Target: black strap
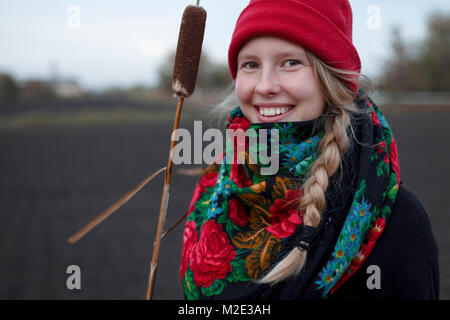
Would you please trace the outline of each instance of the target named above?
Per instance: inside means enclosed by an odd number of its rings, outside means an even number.
[[[317,228],[312,227],[310,226],[304,225],[302,229],[303,229],[301,233],[297,236],[295,240],[296,246],[299,250],[304,251],[308,251],[313,243],[316,237],[317,233]]]

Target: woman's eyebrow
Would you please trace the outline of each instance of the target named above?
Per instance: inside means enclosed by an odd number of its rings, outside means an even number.
[[[299,57],[305,59],[306,59],[306,56],[304,52],[299,50],[287,50],[289,51],[284,51],[277,54],[276,55],[277,58],[292,57],[292,56]]]
[[[299,50],[286,50],[288,51],[283,51],[275,54],[274,57],[280,59],[280,58],[291,57],[299,57],[306,60],[306,56],[304,52]],[[256,60],[260,58],[257,54],[247,53],[243,52],[245,53],[239,54],[238,60]]]
[[[239,55],[238,60],[254,60],[258,59],[258,56],[254,54],[246,53],[244,53]]]

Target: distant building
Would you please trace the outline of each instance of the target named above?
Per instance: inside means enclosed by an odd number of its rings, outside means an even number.
[[[82,87],[78,85],[76,81],[72,80],[59,80],[47,81],[39,79],[31,79],[27,80],[23,83],[22,90],[23,96],[27,99],[46,99],[54,97],[64,99],[72,99],[83,98],[86,94]]]
[[[50,83],[53,92],[57,97],[62,98],[66,98],[70,99],[75,98],[82,98],[86,95],[85,94],[84,90],[78,85],[76,81],[72,80],[57,80],[59,81],[54,81]]]

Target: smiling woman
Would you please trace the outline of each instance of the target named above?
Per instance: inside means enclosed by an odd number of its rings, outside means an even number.
[[[235,94],[238,100],[226,123],[226,128],[249,130],[265,129],[279,132],[279,161],[281,168],[273,175],[264,176],[259,173],[264,159],[255,164],[251,162],[251,145],[239,154],[244,163],[222,161],[210,165],[194,190],[184,234],[180,273],[186,299],[435,299],[439,289],[437,247],[426,212],[416,197],[401,185],[396,141],[387,120],[369,96],[369,89],[360,80],[361,62],[352,41],[352,10],[347,0],[312,1],[308,0],[252,0],[239,16],[228,52],[230,73],[235,82]],[[379,270],[378,274],[367,276],[366,271]],[[271,146],[262,146],[272,154]],[[423,237],[415,242],[417,233]]]

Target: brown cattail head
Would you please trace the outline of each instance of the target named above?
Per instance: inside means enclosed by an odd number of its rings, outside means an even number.
[[[183,13],[182,21],[180,29],[172,79],[172,92],[178,97],[188,97],[193,93],[195,86],[199,65],[205,28],[206,16],[206,12],[203,8],[195,6],[188,6]]]

